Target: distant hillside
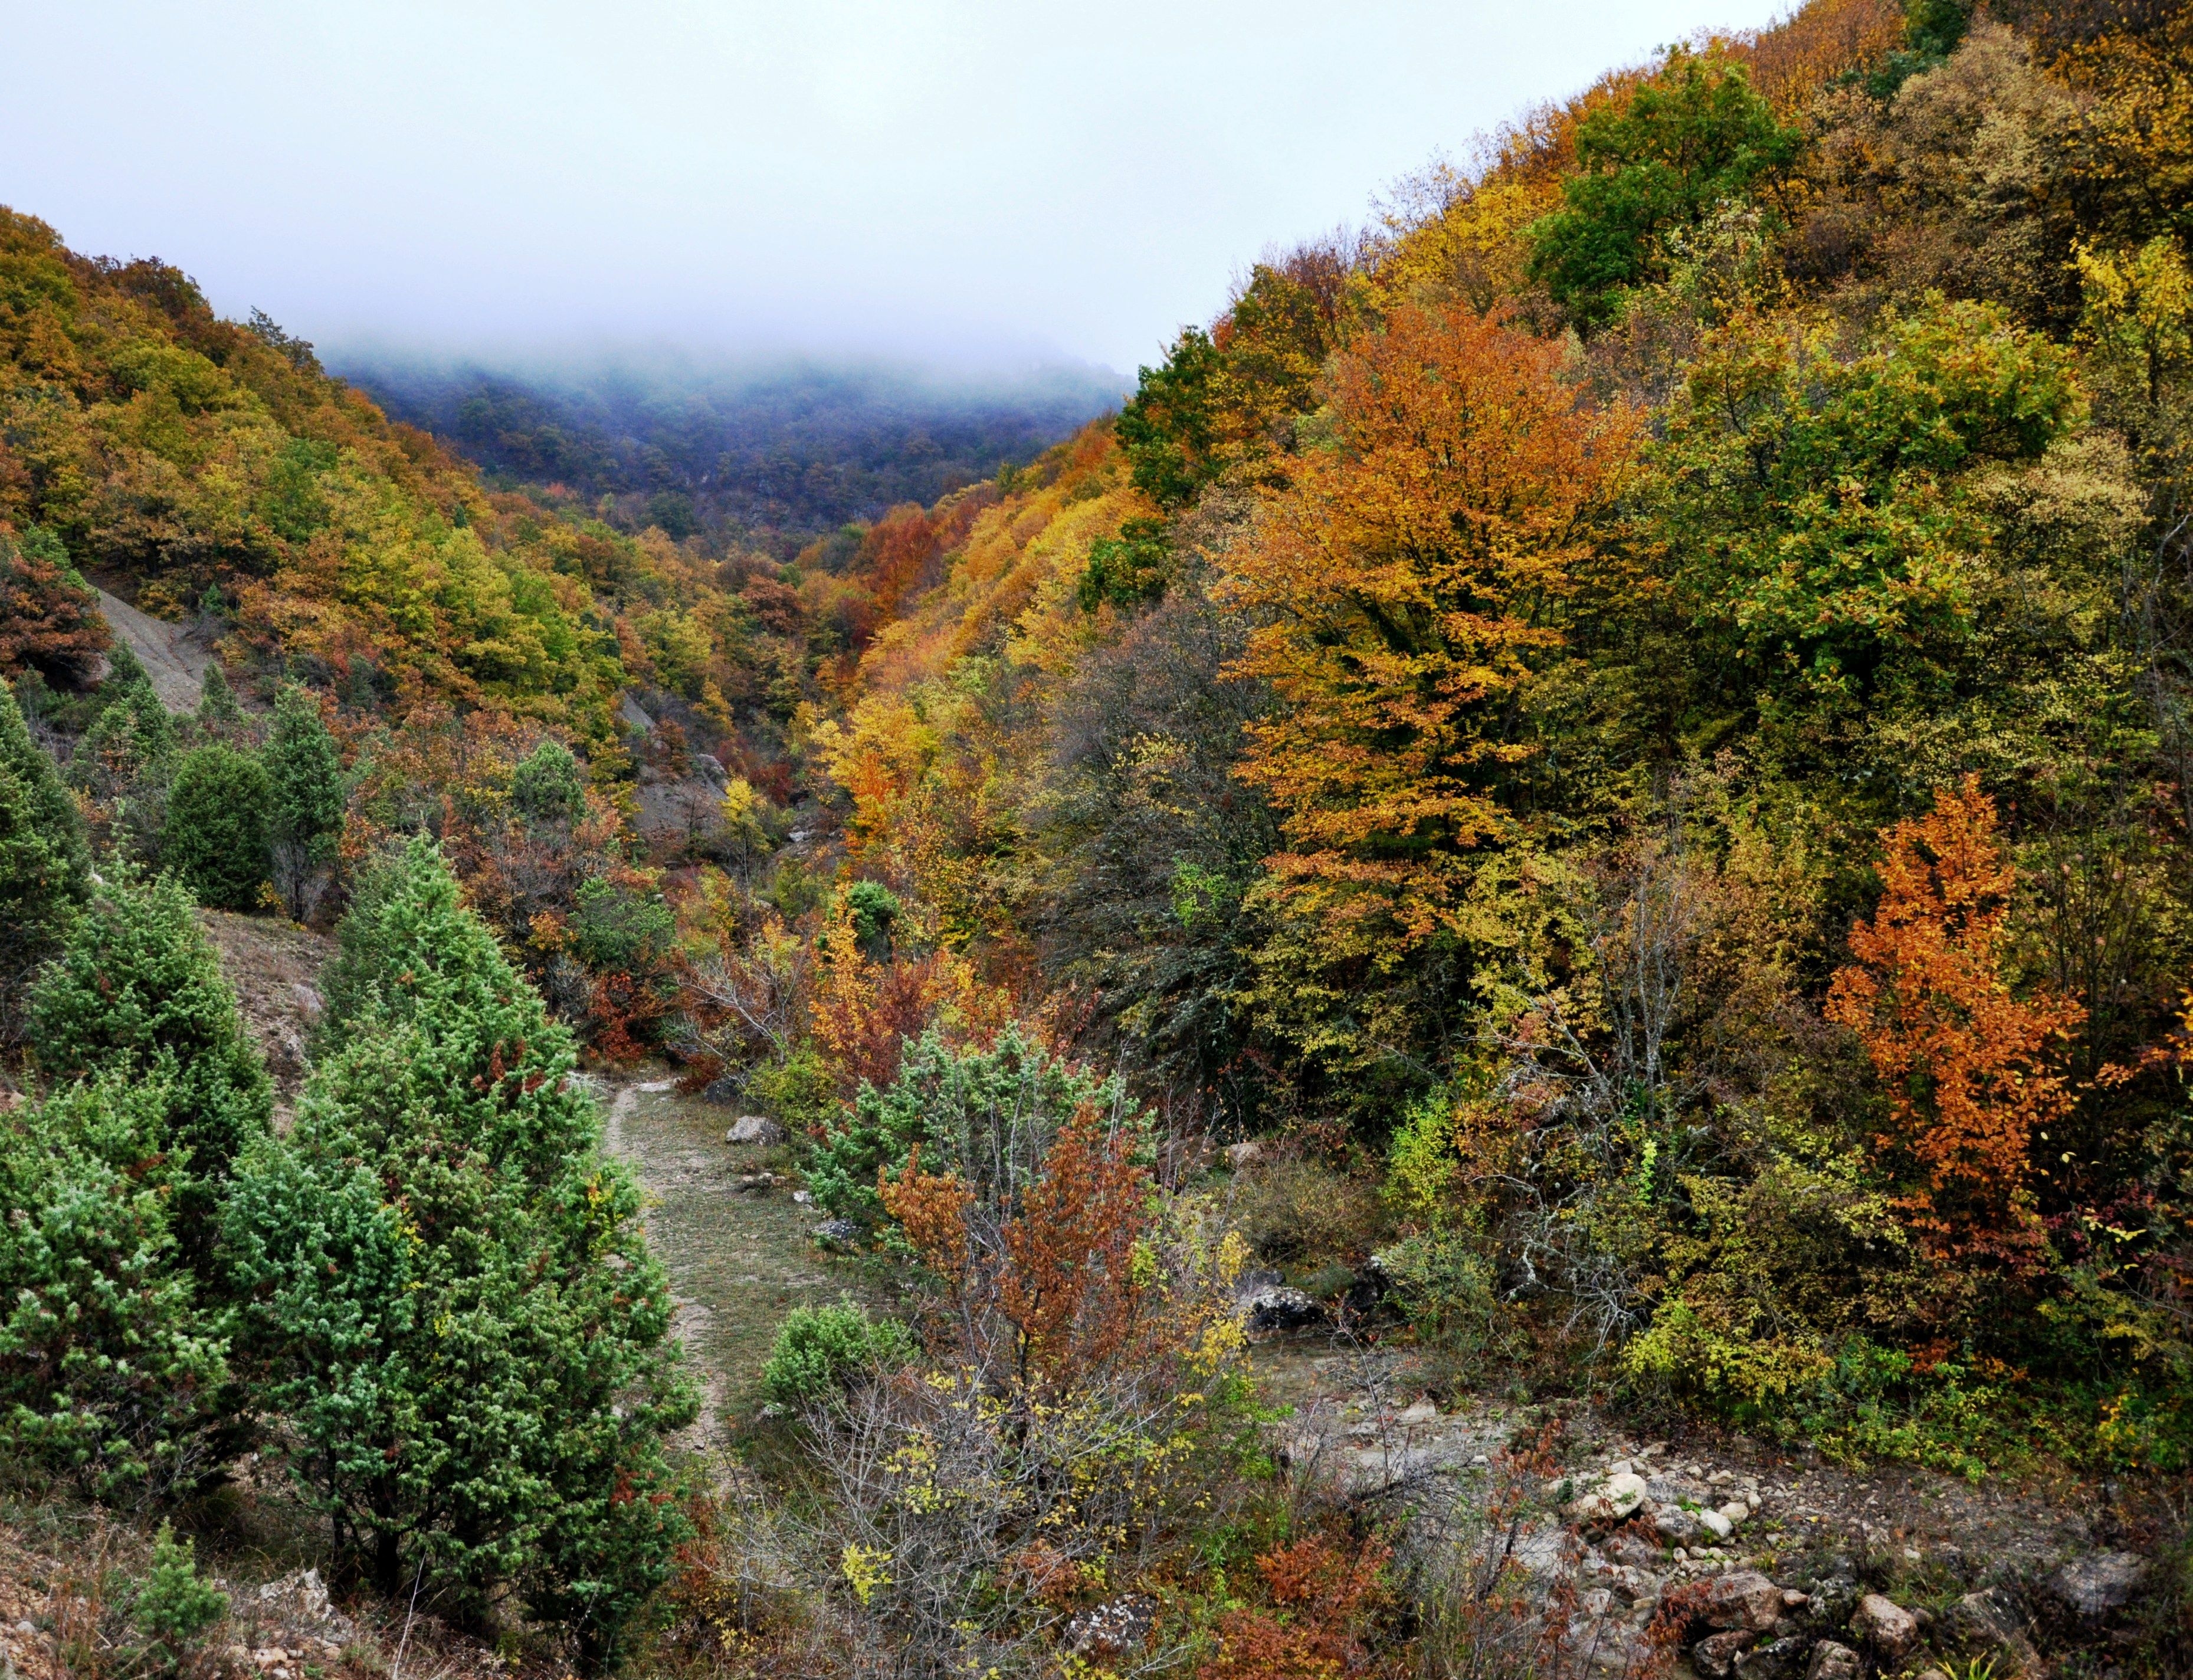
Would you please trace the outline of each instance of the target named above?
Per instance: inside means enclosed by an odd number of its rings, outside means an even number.
[[[613,496],[618,524],[660,526],[676,539],[705,530],[808,538],[910,501],[925,505],[1011,465],[1022,466],[1122,399],[1122,385],[1101,369],[1051,368],[1013,380],[947,381],[885,367],[795,365],[765,370],[672,369],[634,360],[566,371],[509,370],[361,354],[339,368],[394,417],[432,431],[507,486],[558,487],[592,505]]]

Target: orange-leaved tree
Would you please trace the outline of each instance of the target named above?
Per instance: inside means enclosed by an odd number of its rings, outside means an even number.
[[[1014,1386],[1071,1385],[1131,1350],[1154,1357],[1158,1346],[1139,1345],[1159,1331],[1152,1316],[1159,1278],[1135,1264],[1153,1220],[1149,1177],[1131,1160],[1128,1138],[1085,1104],[1051,1140],[1037,1174],[1008,1203],[989,1209],[954,1176],[923,1172],[918,1150],[897,1182],[879,1179],[883,1203],[942,1282],[963,1351]]]
[[[1933,1275],[1937,1308],[1967,1305],[1985,1281],[2027,1277],[2043,1261],[2045,1237],[2030,1183],[2030,1139],[2066,1115],[2075,1099],[2051,1052],[2085,1017],[2077,1002],[2045,993],[2020,1000],[2005,974],[2006,923],[2017,874],[1997,843],[1995,802],[1968,776],[1959,788],[1937,790],[1932,811],[1883,829],[1882,898],[1873,918],[1852,931],[1852,963],[1834,976],[1826,1014],[1857,1032],[1888,1097],[1889,1129],[1875,1140],[1883,1162],[1904,1180],[1898,1205]]]
[[[1235,671],[1268,683],[1281,704],[1254,726],[1240,774],[1279,807],[1290,849],[1271,863],[1297,907],[1334,924],[1377,923],[1377,937],[1402,951],[1450,925],[1467,872],[1467,854],[1507,826],[1494,786],[1504,767],[1526,756],[1517,704],[1533,668],[1562,644],[1561,612],[1595,556],[1590,522],[1619,482],[1637,430],[1629,410],[1591,411],[1562,376],[1563,348],[1458,305],[1439,311],[1405,306],[1335,359],[1326,375],[1331,441],[1306,449],[1245,540],[1222,556],[1224,593],[1257,624]]]

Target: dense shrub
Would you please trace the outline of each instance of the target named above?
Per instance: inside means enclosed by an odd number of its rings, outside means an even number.
[[[584,778],[570,750],[555,740],[545,740],[516,766],[511,781],[511,802],[527,820],[538,824],[569,824],[576,820],[584,811]]]
[[[1015,1024],[988,1050],[953,1049],[933,1029],[907,1049],[898,1077],[885,1091],[863,1085],[849,1111],[832,1123],[809,1171],[809,1182],[818,1203],[833,1213],[874,1226],[885,1216],[877,1192],[878,1177],[896,1178],[918,1148],[925,1170],[958,1173],[976,1195],[994,1206],[1030,1174],[1059,1128],[1085,1107],[1108,1114],[1122,1104],[1121,1086],[1051,1055]]]
[[[763,1373],[764,1389],[774,1403],[793,1410],[820,1402],[857,1374],[894,1360],[907,1352],[909,1345],[902,1328],[894,1323],[873,1321],[860,1306],[846,1301],[841,1305],[794,1308],[779,1329]]]
[[[31,741],[11,689],[0,681],[0,1044],[13,1043],[18,1030],[23,987],[32,972],[57,949],[68,919],[89,890],[88,856],[80,817],[61,784],[53,762]]]
[[[274,788],[257,756],[215,742],[193,749],[180,759],[169,797],[162,850],[163,860],[206,906],[234,911],[258,909],[272,867],[268,820]]]
[[[219,1179],[243,1141],[264,1128],[271,1111],[271,1085],[187,893],[169,877],[144,877],[115,866],[72,927],[62,952],[39,977],[30,995],[28,1035],[42,1075],[54,1083],[103,1074],[158,1082],[167,1094],[165,1149],[180,1151],[179,1163],[196,1179]]]
[[[130,1070],[70,1085],[40,1104],[0,1117],[0,1439],[26,1461],[75,1479],[95,1498],[127,1502],[180,1491],[215,1467],[237,1397],[224,1391],[226,1342],[223,1317],[203,1306],[198,1281],[180,1265],[175,1232],[177,1158],[168,1145],[170,1094],[163,1079]]]

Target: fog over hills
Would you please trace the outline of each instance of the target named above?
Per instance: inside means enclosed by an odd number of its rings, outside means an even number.
[[[674,536],[724,527],[793,541],[909,501],[925,504],[1009,465],[1022,465],[1093,418],[1116,408],[1129,385],[1114,373],[1083,364],[950,372],[879,361],[700,362],[661,348],[556,361],[479,363],[375,348],[330,355],[332,369],[361,386],[393,417],[431,431],[475,461],[493,481],[560,489],[591,503],[610,496],[621,519],[661,524]]]

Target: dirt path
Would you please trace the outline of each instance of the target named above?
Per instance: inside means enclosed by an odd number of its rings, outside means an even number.
[[[694,1444],[717,1446],[762,1403],[759,1380],[777,1329],[792,1308],[868,1292],[856,1266],[818,1250],[810,1234],[821,1214],[792,1200],[789,1151],[730,1147],[723,1140],[731,1117],[724,1108],[677,1094],[672,1081],[656,1079],[617,1088],[605,1111],[604,1146],[633,1166],[650,1198],[645,1220],[650,1243],[669,1271],[676,1311],[674,1330],[683,1339],[706,1398]],[[741,1190],[740,1179],[765,1170],[780,1177],[776,1188]]]
[[[194,712],[199,702],[202,680],[212,655],[186,627],[152,618],[104,590],[96,591],[100,609],[116,637],[128,645],[145,666],[156,694],[169,712]]]

